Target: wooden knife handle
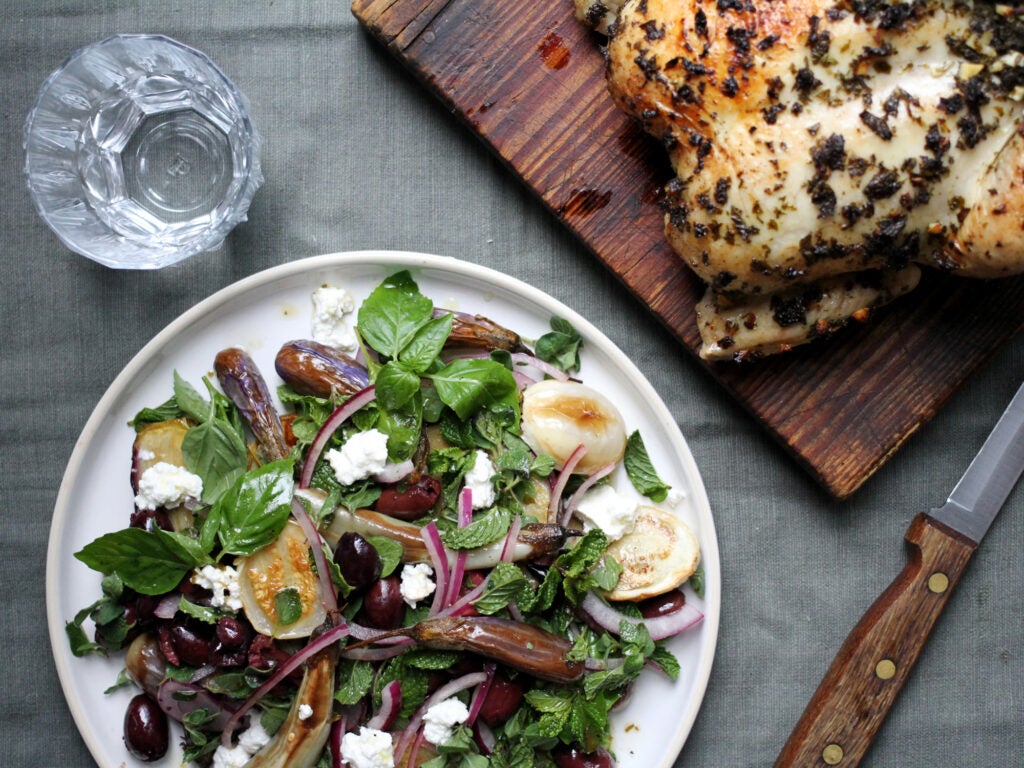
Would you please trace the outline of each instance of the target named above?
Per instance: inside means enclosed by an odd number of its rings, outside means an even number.
[[[860,763],[908,676],[951,593],[978,544],[922,513],[915,517],[905,536],[910,557],[904,569],[861,618],[842,646],[774,764],[775,768],[852,768]]]

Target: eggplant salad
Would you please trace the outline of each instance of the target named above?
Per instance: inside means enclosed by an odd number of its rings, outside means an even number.
[[[680,496],[662,480],[638,430],[629,430],[614,402],[579,378],[582,338],[565,319],[551,318],[551,330],[532,342],[484,317],[435,307],[407,270],[386,277],[357,307],[344,288],[324,286],[313,292],[314,333],[279,348],[274,390],[243,347],[226,347],[215,356],[212,374],[193,384],[174,372],[169,398],[136,413],[130,479],[135,500],[124,529],[100,535],[74,556],[102,576],[101,595],[65,624],[73,654],[124,657],[124,669],[110,688],[133,690],[124,718],[125,751],[141,762],[162,762],[179,737],[184,763],[219,768],[413,768],[575,768],[615,765],[610,718],[642,674],[676,678],[682,666],[665,641],[700,623],[703,582],[698,538],[671,508]]]

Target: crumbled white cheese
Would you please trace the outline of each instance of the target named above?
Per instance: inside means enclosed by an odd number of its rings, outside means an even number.
[[[313,708],[308,704],[302,703],[304,704],[300,704],[298,712],[298,719],[303,722],[313,716]]]
[[[251,726],[239,736],[238,744],[232,748],[221,744],[214,753],[213,757],[212,768],[244,768],[250,761],[253,755],[261,749],[270,741],[271,737],[263,728],[258,717],[253,717]]]
[[[171,508],[179,505],[188,499],[198,499],[202,496],[203,484],[200,477],[177,465],[161,461],[146,469],[139,478],[138,493],[135,498],[135,504],[139,509],[152,510],[163,507]]]
[[[674,508],[678,506],[686,497],[686,493],[673,487],[668,489],[665,501],[668,505]]]
[[[456,725],[466,722],[469,715],[466,705],[459,699],[453,697],[444,700],[428,708],[423,718],[423,732],[425,740],[435,745],[441,745],[445,743],[451,738]]]
[[[224,609],[234,612],[242,610],[243,606],[240,596],[239,572],[232,566],[225,566],[207,565],[193,571],[190,581],[195,584],[212,592],[211,603],[213,607]]]
[[[341,744],[342,761],[354,768],[394,768],[393,742],[391,734],[383,731],[362,726],[358,733],[352,732],[347,733],[343,736]]]
[[[635,528],[638,502],[617,492],[611,485],[598,485],[587,491],[576,506],[575,514],[583,523],[585,532],[597,528],[603,530],[610,542],[616,541]]]
[[[272,737],[262,726],[261,721],[259,717],[251,717],[251,724],[247,730],[240,734],[237,744],[251,755],[257,752],[269,743]]]
[[[367,431],[354,434],[342,445],[341,449],[330,449],[326,455],[329,462],[339,483],[347,486],[381,471],[388,462],[387,435],[375,429]]]
[[[348,352],[354,352],[358,347],[358,341],[351,322],[351,316],[355,309],[355,303],[350,293],[341,287],[322,286],[313,292],[312,297],[313,310],[312,321],[312,334],[315,341],[332,346]]]
[[[496,493],[491,478],[496,474],[496,470],[486,451],[477,449],[473,466],[466,474],[464,479],[465,487],[470,489],[472,494],[472,509],[484,509],[494,504]]]
[[[244,768],[251,758],[251,754],[240,746],[232,747],[228,747],[219,745],[213,755],[212,768]]]
[[[414,607],[420,601],[430,596],[435,591],[436,585],[432,579],[433,573],[431,566],[425,563],[418,563],[414,564],[406,564],[402,569],[400,591],[404,600],[410,607]]]

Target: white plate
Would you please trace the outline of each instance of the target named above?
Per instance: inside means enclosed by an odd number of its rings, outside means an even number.
[[[368,251],[322,256],[285,264],[230,285],[183,314],[147,344],[121,372],[98,403],[74,449],[58,495],[49,542],[47,568],[47,610],[51,643],[60,679],[76,725],[101,768],[143,765],[129,758],[122,741],[123,712],[132,692],[124,689],[105,695],[123,665],[121,658],[76,658],[70,653],[64,627],[79,609],[92,603],[100,593],[100,577],[72,556],[100,534],[125,527],[134,504],[128,476],[133,432],[126,424],[143,407],[161,404],[170,394],[174,369],[195,386],[211,371],[215,353],[228,346],[242,345],[250,352],[273,389],[278,382],[272,362],[283,341],[311,336],[311,292],[322,283],[346,287],[359,303],[386,275],[408,267],[423,293],[445,308],[483,314],[533,340],[548,330],[552,315],[567,318],[585,339],[580,378],[610,396],[622,411],[628,431],[639,428],[657,470],[684,497],[675,509],[695,531],[701,544],[706,582],[703,622],[669,644],[681,661],[682,673],[674,684],[651,672],[644,673],[627,705],[615,715],[613,747],[621,768],[670,768],[692,728],[705,692],[716,645],[720,605],[720,576],[717,540],[705,490],[690,451],[662,400],[622,351],[577,313],[540,291],[497,272],[455,259],[413,253]],[[179,766],[176,742],[163,765]]]

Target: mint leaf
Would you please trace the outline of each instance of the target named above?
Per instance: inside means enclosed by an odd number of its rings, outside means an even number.
[[[237,555],[250,555],[274,541],[283,529],[289,518],[291,501],[294,488],[293,463],[290,459],[267,464],[241,476],[235,484],[217,502],[214,512],[220,519],[217,535],[225,552]]]
[[[453,528],[442,533],[441,537],[444,544],[451,549],[460,550],[477,548],[498,540],[508,532],[513,516],[506,510],[496,507],[468,525],[461,528]]]
[[[182,452],[186,469],[203,479],[203,501],[209,504],[215,503],[238,479],[245,471],[248,460],[247,449],[243,438],[228,421],[216,418],[190,428],[186,433],[182,443]]]
[[[278,615],[278,621],[284,626],[288,626],[295,623],[302,615],[303,608],[301,598],[298,590],[295,586],[290,586],[275,593],[275,608]]]
[[[512,563],[499,563],[489,575],[484,593],[477,600],[473,601],[473,605],[480,614],[493,615],[504,608],[521,594],[524,589],[529,589],[529,582],[519,567]]]
[[[378,536],[367,536],[367,541],[374,547],[381,562],[382,567],[381,578],[386,577],[396,570],[398,566],[402,563],[403,549],[401,543],[391,538]]]
[[[129,528],[103,535],[76,553],[75,557],[94,570],[107,574],[117,574],[127,586],[142,594],[159,595],[173,590],[187,573],[202,562],[173,535],[159,529],[148,531],[137,528]]]
[[[374,679],[374,668],[369,662],[342,660],[339,662],[338,675],[339,684],[335,693],[335,701],[344,706],[358,704],[370,690]]]
[[[550,323],[552,331],[540,337],[535,346],[535,354],[541,359],[552,364],[566,372],[580,368],[579,354],[583,344],[583,339],[575,329],[568,321],[556,316],[551,319]]]
[[[363,338],[374,350],[391,359],[398,359],[402,351],[414,338],[422,326],[432,318],[433,302],[420,293],[418,287],[406,269],[385,279],[364,301],[360,307],[357,316],[358,329]]]
[[[664,501],[671,487],[661,480],[650,459],[639,431],[635,430],[628,438],[623,459],[627,475],[638,492],[656,502]]]
[[[500,405],[518,406],[518,393],[515,380],[511,372],[499,363],[488,359],[457,359],[429,377],[433,382],[441,400],[453,410],[463,421],[485,406]]]

